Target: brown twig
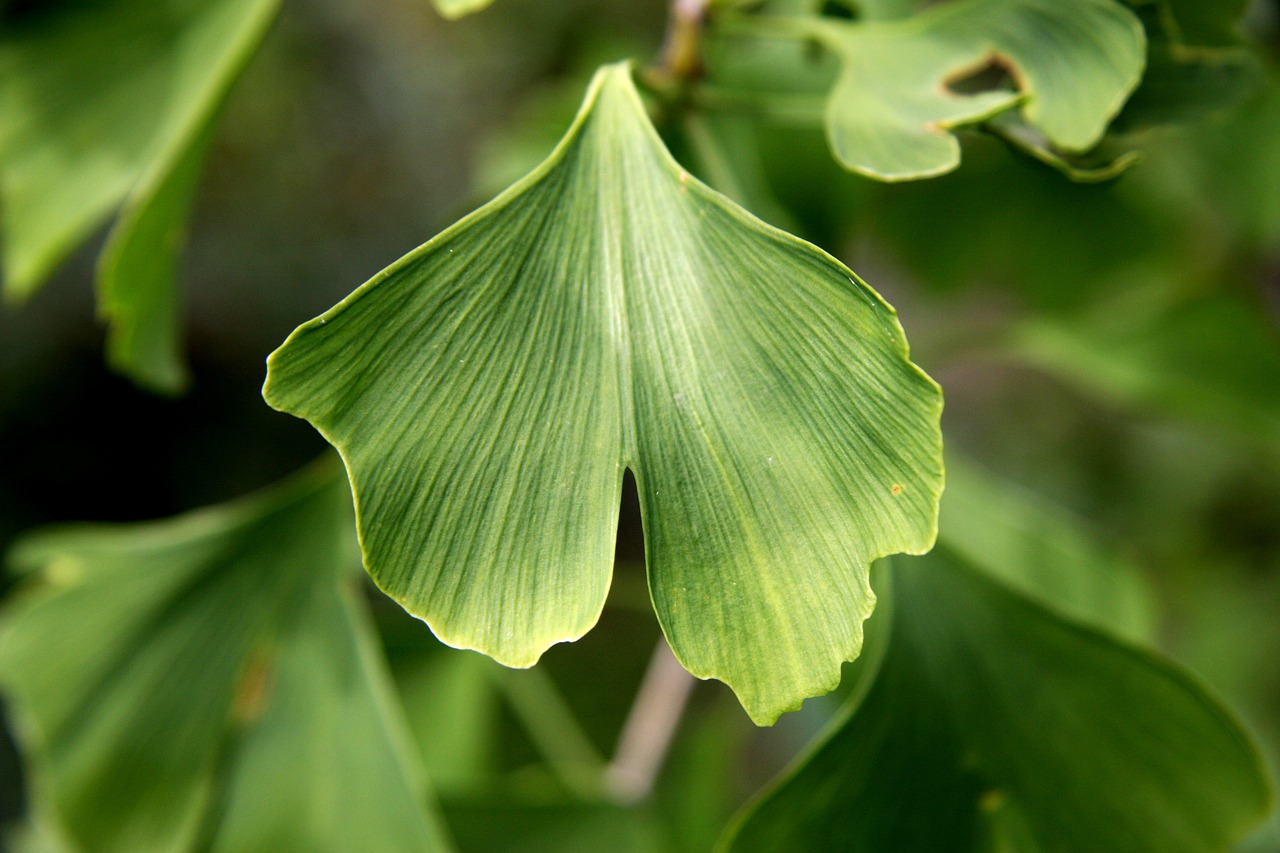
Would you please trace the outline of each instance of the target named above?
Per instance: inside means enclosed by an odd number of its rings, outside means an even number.
[[[616,754],[606,771],[605,780],[607,790],[619,802],[632,803],[645,799],[652,789],[675,734],[695,680],[677,661],[664,640],[660,639],[623,728]]]

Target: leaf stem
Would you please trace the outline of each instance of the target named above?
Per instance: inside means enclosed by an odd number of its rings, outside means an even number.
[[[702,54],[702,37],[709,4],[707,0],[671,0],[667,33],[658,66],[659,72],[666,75],[673,82],[684,83],[701,78],[704,70]]]
[[[651,791],[673,740],[695,680],[676,660],[665,640],[660,638],[620,736],[617,751],[605,774],[606,789],[614,798],[623,803],[634,803],[644,799]]]
[[[657,61],[638,75],[640,83],[661,100],[660,114],[679,113],[687,101],[690,88],[695,82],[703,77],[705,69],[702,55],[704,29],[709,8],[709,0],[671,0],[666,36]],[[663,115],[655,117],[655,123],[664,123]]]

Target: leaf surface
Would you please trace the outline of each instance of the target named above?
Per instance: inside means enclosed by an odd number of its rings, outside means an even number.
[[[1093,148],[1142,75],[1145,44],[1142,28],[1135,15],[1112,0],[1083,0],[1065,5],[1057,0],[957,0],[902,20],[861,22],[817,21],[807,24],[815,36],[841,59],[842,71],[828,101],[826,120],[829,139],[838,161],[857,173],[884,180],[907,180],[943,174],[958,166],[961,151],[952,129],[976,123],[1020,105],[1023,118],[1063,152],[1081,152]],[[987,66],[1010,75],[1009,83],[966,93],[950,85]]]
[[[220,850],[431,850],[446,846],[425,807],[424,793],[369,623],[350,584],[354,556],[350,495],[335,465],[327,465],[250,499],[153,524],[69,528],[32,536],[15,548],[15,563],[38,571],[5,616],[0,637],[0,684],[11,698],[32,771],[36,810],[83,849],[99,851],[186,849],[197,846]]]
[[[838,682],[840,662],[858,655],[862,622],[874,606],[866,566],[879,554],[926,551],[933,541],[941,482],[940,391],[910,360],[894,311],[843,266],[814,247],[764,224],[686,174],[669,156],[649,122],[625,65],[599,71],[573,127],[549,160],[494,201],[391,266],[325,314],[301,326],[271,358],[264,394],[272,406],[307,418],[342,452],[353,483],[366,567],[379,585],[451,645],[478,649],[511,666],[530,666],[551,644],[579,637],[595,623],[609,586],[623,470],[632,469],[640,495],[652,599],[675,654],[693,674],[727,681],[754,719],[765,723]]]
[[[891,601],[875,618],[893,617],[889,645],[874,685],[813,753],[745,816],[728,846],[733,850],[968,851],[1017,850],[1175,853],[1225,849],[1266,815],[1271,792],[1257,750],[1230,714],[1181,671],[1151,655],[1060,618],[977,573],[940,548],[923,560],[894,560]]]
[[[112,365],[154,389],[178,391],[186,375],[178,353],[174,265],[186,212],[213,119],[229,88],[274,17],[280,0],[110,0],[98,3],[65,3],[26,13],[0,35],[0,195],[3,199],[4,287],[9,298],[22,299],[31,295],[60,261],[126,201],[126,213],[112,235],[99,269],[102,314],[112,325],[109,355]]]

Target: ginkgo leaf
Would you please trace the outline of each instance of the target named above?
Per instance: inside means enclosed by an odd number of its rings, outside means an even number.
[[[963,851],[1015,850],[1181,853],[1226,849],[1266,815],[1271,792],[1259,752],[1229,712],[1182,671],[1152,655],[1057,616],[980,575],[940,547],[926,559],[892,561],[890,601],[874,619],[891,619],[888,643],[874,682],[811,754],[741,818],[725,847],[732,850]]]
[[[353,484],[366,567],[379,585],[451,645],[481,650],[509,666],[530,666],[551,644],[579,637],[597,621],[609,585],[623,471],[633,471],[641,500],[651,596],[672,649],[692,674],[727,681],[755,721],[766,722],[838,683],[840,664],[859,653],[862,623],[874,605],[866,568],[879,554],[927,551],[934,538],[942,477],[939,390],[908,358],[905,339],[892,309],[842,265],[813,246],[764,224],[686,174],[666,151],[649,121],[625,64],[598,71],[568,136],[542,166],[490,203],[385,270],[325,314],[303,325],[271,356],[264,394],[270,405],[308,419],[341,451]]]
[[[838,161],[855,172],[883,180],[906,180],[943,174],[959,165],[960,149],[952,128],[977,123],[1019,105],[1025,120],[1065,153],[1082,152],[1094,147],[1143,74],[1145,43],[1142,26],[1131,12],[1113,0],[955,0],[903,20],[851,22],[814,18],[801,25],[841,59],[842,71],[828,101],[826,120],[829,139]],[[958,91],[957,82],[987,67],[1010,76],[1009,85],[972,92]]]
[[[1086,156],[1068,155],[1056,150],[1044,134],[1013,112],[1004,112],[983,123],[982,129],[1001,139],[1013,149],[1057,170],[1070,179],[1079,183],[1101,183],[1114,180],[1142,159],[1141,152],[1134,150],[1124,150],[1111,156],[1098,156],[1100,152],[1095,151]]]
[[[31,295],[60,261],[125,202],[127,211],[111,236],[99,269],[101,312],[110,325],[109,359],[113,366],[147,386],[164,391],[179,391],[186,377],[179,353],[174,268],[187,207],[213,120],[230,87],[275,16],[280,0],[108,0],[97,3],[48,4],[54,8],[27,11],[0,32],[0,226],[4,247],[4,289],[8,298],[21,300]]]
[[[98,314],[107,324],[107,361],[114,369],[133,378],[138,384],[155,391],[172,393],[186,387],[190,379],[182,352],[177,267],[189,207],[193,197],[214,124],[211,120],[201,139],[192,143],[168,172],[155,176],[156,185],[138,189],[129,201],[100,256],[98,270]]]
[[[429,850],[447,847],[426,808],[425,791],[375,638],[352,581],[356,556],[350,495],[337,465],[330,462],[252,498],[162,522],[117,526],[84,526],[35,534],[18,545],[12,559],[36,573],[5,615],[0,632],[0,685],[9,696],[32,773],[33,806],[41,820],[59,828],[78,849],[101,851],[173,850]]]

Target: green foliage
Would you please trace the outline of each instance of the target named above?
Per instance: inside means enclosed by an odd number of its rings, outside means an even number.
[[[109,357],[115,367],[145,385],[163,391],[179,391],[187,378],[179,349],[178,311],[173,274],[189,201],[210,128],[227,91],[273,19],[279,0],[182,0],[160,3],[149,0],[115,0],[28,12],[0,31],[0,192],[3,196],[4,288],[10,299],[27,299],[71,249],[92,233],[123,200],[126,211],[112,233],[99,270],[101,312],[110,324]]]
[[[608,588],[623,468],[634,471],[645,521],[646,552],[654,604],[675,654],[694,675],[725,680],[757,721],[766,723],[838,683],[840,662],[856,657],[874,599],[865,575],[876,556],[931,547],[941,478],[938,388],[912,364],[893,311],[832,257],[762,223],[691,177],[672,160],[649,124],[625,64],[599,71],[574,126],[549,160],[502,196],[394,265],[327,313],[301,327],[271,358],[265,396],[273,406],[308,418],[343,453],[353,478],[367,568],[380,585],[451,645],[479,649],[508,665],[531,666],[552,643],[578,638],[596,622]]]
[[[1274,458],[1280,453],[1280,345],[1272,321],[1257,312],[1244,295],[1230,292],[1166,293],[1158,284],[1131,280],[1126,289],[1073,315],[1052,322],[1026,323],[1012,332],[1010,345],[1027,361],[1044,367],[1105,398],[1139,409],[1167,411],[1214,428],[1218,434],[1235,439]]]
[[[1122,645],[1005,590],[941,548],[926,558],[892,562],[892,613],[878,611],[875,618],[892,620],[888,647],[872,686],[814,752],[746,816],[727,847],[736,851],[791,849],[870,851],[1080,850],[1167,853],[1225,849],[1268,811],[1271,797],[1265,772],[1252,743],[1222,708],[1182,672],[1144,652]]]
[[[1111,0],[1087,0],[1067,5],[1049,0],[963,0],[941,5],[904,20],[870,22],[812,18],[790,19],[787,25],[815,38],[838,57],[842,67],[826,108],[826,128],[835,157],[850,170],[881,180],[907,180],[934,176],[953,170],[960,162],[960,145],[950,130],[958,126],[977,123],[1019,106],[1026,124],[1043,134],[1045,142],[1036,147],[1051,152],[1079,153],[1093,148],[1142,76],[1145,42],[1139,20]],[[1005,73],[1012,79],[980,83],[979,91],[965,92],[960,84],[970,75],[988,68]]]
[[[366,613],[355,589],[351,501],[336,465],[326,462],[284,484],[239,502],[152,524],[66,528],[32,535],[14,550],[14,564],[34,575],[6,614],[0,634],[0,683],[13,701],[32,766],[40,818],[68,835],[68,850],[129,851],[170,849],[255,850],[428,850],[448,847],[424,804],[421,772],[415,764]]]
[[[795,95],[827,93],[824,122],[834,155],[847,170],[885,181],[907,181],[949,173],[961,162],[955,128],[980,124],[1020,149],[1082,182],[1110,179],[1134,162],[1132,153],[1104,162],[1075,161],[1100,143],[1108,125],[1142,78],[1147,42],[1137,16],[1110,0],[1077,0],[1069,5],[1045,0],[958,0],[906,16],[903,9],[873,10],[867,19],[809,17],[744,19],[727,31],[760,38],[811,37],[837,58],[841,70],[832,80],[808,52],[775,45],[752,50],[732,49],[726,65],[712,65],[716,85],[791,93],[770,108],[800,118],[809,108]]]
[[[1239,2],[1201,3],[1197,0],[1134,0],[1131,4],[1142,18],[1149,42],[1147,71],[1141,84],[1116,121],[1119,130],[1129,131],[1155,125],[1190,121],[1246,103],[1262,87],[1264,74],[1255,52],[1243,44],[1234,30],[1244,10],[1244,4]]]
[[[732,850],[1227,850],[1275,804],[1246,728],[1164,653],[1210,680],[1280,759],[1275,611],[1280,604],[1280,347],[1274,301],[1280,258],[1280,82],[1267,47],[1280,25],[1238,0],[680,0],[669,5],[664,47],[649,7],[620,0],[508,5],[453,27],[492,0],[298,4],[228,111],[222,103],[277,12],[278,0],[0,0],[0,218],[6,291],[15,307],[118,210],[96,266],[108,364],[151,391],[187,388],[176,280],[189,209],[202,205],[195,260],[227,305],[200,318],[201,373],[237,348],[253,357],[231,384],[251,398],[265,348],[367,268],[491,189],[516,184],[295,331],[268,361],[267,401],[308,420],[341,451],[356,500],[334,459],[248,498],[152,523],[54,528],[20,537],[10,560],[21,576],[0,605],[0,691],[26,761],[26,812],[0,840],[21,850],[703,850],[754,792],[720,844]],[[228,428],[244,399],[155,404],[138,422],[76,385],[78,407],[54,408],[76,327],[59,286],[0,330],[0,538],[43,518],[164,516],[250,488],[288,465]],[[910,319],[915,356],[948,386],[947,492],[943,499],[939,388],[911,362],[895,311],[838,260],[756,217],[853,259]],[[841,683],[773,728],[754,728],[727,690],[698,689],[664,649],[652,614],[688,671],[727,682],[757,724]],[[468,136],[518,112],[472,176]],[[554,153],[591,67],[658,50],[652,66],[605,65]],[[0,737],[0,822],[17,794]],[[1275,814],[1240,850],[1274,850],[1280,818]],[[149,422],[181,410],[199,427],[171,434]],[[479,649],[522,672],[441,645],[415,614],[453,645]],[[283,435],[314,438],[303,424],[278,418]],[[184,460],[170,483],[153,458]],[[219,178],[196,194],[206,157]],[[360,582],[359,558],[389,597]],[[230,269],[255,283],[246,303]],[[82,501],[100,479],[110,499]]]

